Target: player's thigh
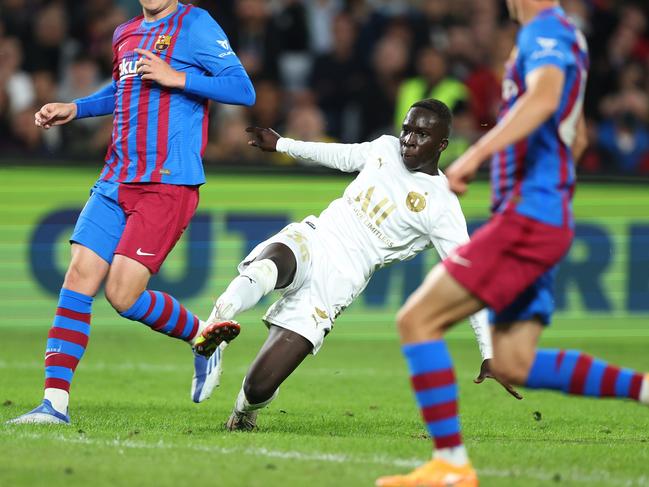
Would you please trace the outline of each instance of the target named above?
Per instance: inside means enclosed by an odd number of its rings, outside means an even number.
[[[288,293],[301,288],[309,276],[313,258],[313,247],[314,229],[305,222],[289,224],[281,231],[255,247],[241,262],[237,267],[240,274],[252,261],[271,257],[278,267],[278,282],[276,287],[284,293]],[[276,257],[280,260],[275,261]]]
[[[124,212],[128,215],[122,236],[114,253],[122,255],[142,264],[154,275],[158,272],[162,264],[182,235],[193,217],[199,200],[198,188],[191,186],[185,186],[166,184],[123,184],[119,190],[119,203]]]
[[[112,263],[113,255],[123,233],[126,221],[126,217],[122,209],[116,201],[101,194],[93,192],[85,205],[78,218],[70,240],[71,243],[90,250],[95,255],[104,260],[108,265]],[[77,257],[82,264],[94,260],[93,256],[84,252]],[[73,262],[76,252],[73,247]]]
[[[71,260],[62,286],[66,289],[90,296],[96,295],[100,286],[107,274],[109,269],[109,265],[105,260],[92,250],[84,246],[73,243],[71,246]]]
[[[128,257],[121,255],[115,255],[113,262],[108,273],[105,291],[106,297],[111,304],[119,313],[128,310],[145,290],[148,284],[151,274],[148,268],[142,264]]]
[[[448,327],[485,307],[484,303],[474,296],[457,281],[451,275],[441,263],[433,268],[419,287],[408,299],[398,314],[397,321],[403,343],[410,343],[439,338]]]
[[[495,373],[506,380],[518,385],[524,385],[535,359],[537,346],[544,327],[539,317],[525,320],[521,320],[507,324],[500,324],[492,327],[492,339],[494,355],[492,366]]]
[[[295,277],[297,268],[297,260],[294,253],[286,244],[279,242],[274,242],[265,247],[254,260],[270,259],[277,267],[278,273],[276,288],[280,289],[286,287],[292,283]]]

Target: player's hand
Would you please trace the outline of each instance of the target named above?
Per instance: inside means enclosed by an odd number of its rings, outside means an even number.
[[[473,179],[482,161],[482,157],[475,148],[470,148],[465,154],[452,163],[445,171],[449,184],[449,188],[455,193],[462,196],[468,189],[468,185]]]
[[[482,363],[480,371],[478,376],[474,379],[474,383],[478,384],[482,383],[485,379],[490,378],[495,380],[510,394],[518,400],[522,400],[523,396],[519,393],[508,383],[502,380],[498,377],[494,375],[492,371],[490,366],[491,360],[486,358]]]
[[[75,118],[77,113],[77,107],[75,103],[50,103],[43,106],[39,111],[35,113],[35,125],[47,129],[56,126],[66,124]]]
[[[148,50],[136,48],[135,52],[142,56],[136,63],[136,67],[137,73],[142,80],[153,81],[166,88],[173,88],[184,89],[186,79],[186,75],[172,68],[169,64],[153,53]]]
[[[268,152],[275,152],[276,150],[277,142],[281,136],[272,129],[268,128],[254,127],[247,127],[246,132],[252,135],[252,139],[248,141],[249,146],[257,147],[263,151]]]

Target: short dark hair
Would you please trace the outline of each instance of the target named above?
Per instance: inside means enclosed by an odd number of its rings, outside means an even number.
[[[413,104],[410,108],[421,108],[426,109],[434,113],[438,121],[447,127],[447,133],[446,138],[450,135],[452,123],[452,114],[448,106],[440,100],[430,98],[418,101]]]

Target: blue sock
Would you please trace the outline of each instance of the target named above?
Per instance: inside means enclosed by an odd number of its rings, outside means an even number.
[[[621,397],[639,400],[642,383],[644,378],[643,374],[627,369],[622,369],[590,356],[576,350],[539,349],[525,385],[526,387],[536,389],[546,389],[562,391],[568,394],[596,397]]]
[[[147,290],[143,292],[134,304],[120,315],[131,320],[138,321],[148,326],[153,330],[186,341],[192,340],[198,332],[199,324],[199,319],[185,308],[173,297],[163,292]]]
[[[462,442],[458,412],[458,390],[451,358],[444,340],[436,340],[427,342],[403,345],[402,350],[406,358],[411,375],[411,381],[421,413],[430,434],[433,438],[437,449],[451,448],[462,446]]]

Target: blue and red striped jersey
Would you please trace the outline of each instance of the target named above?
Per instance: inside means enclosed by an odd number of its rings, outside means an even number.
[[[528,137],[494,155],[491,162],[492,210],[497,213],[512,209],[521,214],[548,224],[559,226],[572,225],[572,198],[576,179],[571,147],[575,138],[577,125],[581,114],[589,64],[588,49],[584,35],[568,20],[564,11],[559,6],[541,12],[519,32],[515,50],[507,66],[503,86],[503,98],[499,120],[506,116],[515,103],[526,91],[526,76],[537,68],[550,65],[560,68],[566,74],[562,96],[558,110]]]
[[[238,58],[231,48],[227,36],[215,20],[203,9],[179,3],[178,9],[166,17],[153,22],[146,22],[143,16],[139,16],[118,27],[113,36],[113,83],[90,97],[76,101],[79,117],[114,113],[112,137],[98,185],[107,189],[114,183],[158,182],[171,184],[198,185],[205,182],[202,159],[207,140],[209,99],[236,104],[252,104],[254,100],[254,89]],[[176,70],[186,74],[186,84],[183,90],[165,88],[152,81],[142,80],[136,71],[136,63],[140,56],[135,52],[136,48],[150,50]]]

